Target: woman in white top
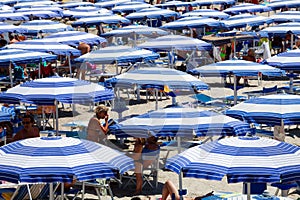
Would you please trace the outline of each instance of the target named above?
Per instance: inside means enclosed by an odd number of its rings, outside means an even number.
[[[88,140],[100,143],[105,143],[106,137],[106,135],[108,131],[108,120],[109,116],[108,113],[108,109],[107,107],[103,105],[98,105],[100,106],[97,106],[94,112],[95,112],[95,116],[92,117],[89,121],[87,129],[87,138]],[[105,125],[102,125],[101,120],[102,119],[104,119],[105,123]]]

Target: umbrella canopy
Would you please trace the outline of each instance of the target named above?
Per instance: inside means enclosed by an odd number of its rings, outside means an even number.
[[[198,9],[200,10],[196,10],[182,14],[181,17],[194,17],[196,16],[207,17],[219,19],[226,19],[230,16],[229,15],[223,12],[217,10],[211,9]]]
[[[296,50],[292,50],[285,52],[281,53],[270,58],[265,60],[265,64],[266,63],[271,66],[273,66],[279,68],[283,70],[299,70],[300,66],[300,62],[298,58],[299,58],[300,54],[300,50],[298,49],[294,49]]]
[[[12,103],[16,104],[20,102],[26,102],[34,104],[47,105],[53,105],[56,100],[63,103],[82,103],[99,102],[114,99],[114,91],[107,89],[100,85],[86,81],[73,78],[59,77],[51,77],[49,78],[44,78],[26,82],[9,89],[5,92],[0,94],[0,101],[7,103]]]
[[[126,2],[131,2],[131,0],[112,0],[108,1],[104,1],[96,2],[94,5],[94,6],[104,8],[112,8],[116,6],[120,5]]]
[[[70,31],[74,29],[70,26],[57,22],[49,20],[34,20],[32,21],[22,23],[24,24],[19,25],[19,27],[27,29],[29,34],[48,33],[54,33],[64,31]]]
[[[234,0],[196,0],[195,2],[200,6],[204,6],[217,5],[233,5],[237,2]]]
[[[15,11],[16,12],[21,12],[36,11],[42,11],[46,10],[47,11],[51,11],[59,14],[62,15],[62,11],[64,10],[58,7],[50,6],[52,7],[46,6],[42,6],[44,7],[38,6],[32,6],[34,7],[26,8],[21,8]]]
[[[249,3],[241,3],[243,4],[236,5],[226,9],[222,12],[224,12],[228,14],[234,15],[242,13],[257,12],[266,12],[271,11],[273,10],[269,7],[262,5],[253,4]]]
[[[22,12],[20,11],[16,13],[29,17],[34,16],[32,17],[37,17],[43,19],[50,19],[56,17],[62,17],[62,15],[56,12],[45,10],[30,10],[26,11],[22,11]]]
[[[78,19],[78,20],[72,23],[72,26],[75,27],[80,26],[84,26],[89,25],[87,26],[94,25],[99,25],[100,23],[111,24],[125,23],[129,24],[130,22],[130,20],[126,19],[126,18],[115,15],[111,15],[107,16],[91,17],[90,17]]]
[[[208,43],[201,40],[183,36],[177,35],[169,35],[167,36],[162,36],[157,38],[138,45],[138,47],[152,50],[157,51],[170,51],[175,49],[186,50],[210,50],[212,49],[212,45]]]
[[[129,13],[138,11],[143,9],[148,8],[155,7],[151,5],[146,3],[134,2],[128,2],[127,4],[127,2],[123,4],[115,7],[111,10],[115,13]]]
[[[198,136],[227,135],[244,135],[248,132],[250,132],[250,126],[246,123],[224,115],[218,114],[214,112],[199,110],[201,109],[189,108],[173,107],[155,111],[125,120],[116,125],[110,127],[110,131],[114,134],[121,137],[126,136],[142,137],[146,138],[149,137],[149,132],[156,136],[193,136],[194,133]]]
[[[65,10],[63,11],[63,15],[64,17],[81,18],[93,17],[93,18],[97,17],[110,16],[112,15],[112,12],[106,9],[99,9],[101,10],[93,11],[88,11],[90,12],[79,10]]]
[[[154,5],[157,7],[168,8],[176,7],[187,6],[191,5],[189,6],[195,6],[199,5],[194,1],[190,2],[186,2],[174,0],[173,1],[169,1],[162,4],[158,4]]]
[[[299,124],[300,120],[300,113],[298,108],[300,108],[300,96],[296,95],[276,94],[278,95],[272,95],[262,96],[257,98],[253,98],[234,106],[226,111],[226,115],[240,119],[245,120],[250,123],[267,124],[271,126],[280,125],[283,123],[286,125],[290,125]]]
[[[27,29],[25,28],[21,28],[18,26],[12,25],[2,22],[0,22],[0,34],[10,32],[25,33],[27,32]]]
[[[288,33],[299,34],[300,32],[300,23],[294,22],[290,22],[288,23],[283,23],[278,25],[272,26],[265,28],[258,32],[260,33],[258,34],[271,36],[278,35],[284,35]]]
[[[186,28],[194,28],[213,27],[217,27],[219,28],[224,27],[224,23],[221,22],[212,18],[200,17],[186,17],[182,18],[172,22],[166,23],[162,26],[160,27],[162,28],[178,30]]]
[[[21,13],[0,13],[0,20],[3,21],[9,20],[16,21],[28,21],[29,19],[28,17]]]
[[[286,1],[272,2],[267,5],[267,6],[271,8],[273,9],[271,10],[275,10],[283,8],[298,8],[300,5],[300,1],[296,0],[284,0]]]
[[[148,50],[136,48],[132,48],[127,46],[112,46],[93,51],[91,52],[81,56],[80,57],[75,59],[75,61],[82,62],[87,62],[101,64],[109,64],[127,62],[140,62],[144,60],[153,60],[159,58],[158,54]]]
[[[107,37],[116,36],[127,36],[133,34],[150,36],[155,36],[160,35],[158,36],[170,34],[168,32],[158,28],[145,26],[141,25],[130,25],[128,26],[122,27],[103,34],[101,36]]]
[[[134,168],[133,160],[122,153],[103,145],[89,141],[76,139],[68,137],[41,137],[22,140],[8,144],[0,148],[0,156],[1,160],[0,169],[0,179],[15,183],[24,182],[30,183],[41,182],[49,183],[58,182],[72,182],[74,177],[79,181],[84,181],[99,178],[110,178],[115,177],[117,172],[123,173]]]
[[[44,61],[55,61],[57,58],[57,56],[52,54],[37,52],[29,51],[18,49],[5,49],[0,51],[0,65],[2,66],[6,66],[8,67],[11,62],[18,64],[34,63],[38,63]]]
[[[94,4],[90,2],[66,2],[68,3],[59,4],[58,6],[61,8],[68,8],[66,9],[70,8],[73,8],[81,6],[86,6],[93,7]]]
[[[271,139],[255,137],[249,137],[232,137],[211,142],[191,148],[173,157],[168,159],[165,168],[169,169],[177,173],[183,172],[184,177],[204,178],[211,180],[221,180],[226,175],[228,183],[245,182],[254,182],[258,183],[277,182],[283,181],[284,182],[299,180],[300,176],[300,148],[291,144]]]
[[[16,9],[25,8],[29,8],[33,6],[47,6],[49,7],[54,6],[58,6],[57,2],[55,2],[46,0],[44,1],[36,1],[20,2],[15,4],[14,7]]]
[[[3,48],[14,49],[20,49],[33,51],[40,52],[52,53],[58,55],[70,55],[79,56],[81,55],[81,51],[70,46],[55,42],[51,42],[43,41],[43,39],[39,39],[35,40],[26,40],[24,41],[11,44],[8,45]]]
[[[292,22],[300,22],[300,12],[298,11],[283,11],[285,12],[278,13],[269,17],[272,19],[273,19],[273,21],[277,23]],[[300,4],[300,1],[297,2]]]
[[[175,17],[177,18],[179,15],[180,14],[176,12],[171,10],[157,8],[155,7],[153,8],[146,8],[130,14],[126,16],[127,19],[134,20],[142,20],[146,18],[147,19],[160,19],[164,18]]]
[[[196,75],[216,77],[214,76],[224,76],[232,74],[232,75],[243,76],[256,76],[260,73],[267,76],[283,76],[285,72],[281,70],[267,65],[264,65],[254,62],[242,60],[226,60],[228,61],[223,61],[203,66],[190,70],[189,73]]]
[[[261,25],[268,24],[272,23],[273,21],[271,18],[260,16],[248,14],[240,14],[242,15],[237,15],[230,17],[227,19],[222,21],[225,25],[225,27],[229,29],[246,27],[249,26],[257,26]]]
[[[78,31],[66,31],[62,32],[54,33],[45,37],[44,37],[43,41],[52,42],[57,42],[63,44],[74,46],[78,46],[80,44],[79,43],[83,42],[90,45],[97,45],[102,43],[107,42],[107,40],[94,34]]]

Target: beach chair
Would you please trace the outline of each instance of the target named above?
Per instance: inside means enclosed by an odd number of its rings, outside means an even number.
[[[8,191],[6,187],[5,191],[2,192],[1,197],[4,199],[23,200],[34,199],[39,199],[37,198],[45,186],[45,184],[43,183],[38,183],[36,184],[18,184],[17,187],[13,187],[9,188],[12,190]],[[14,186],[10,184],[9,186]],[[1,194],[1,189],[0,192]]]
[[[283,197],[287,197],[290,189],[295,188],[297,188],[299,186],[297,182],[291,182],[287,183],[273,183],[270,185],[277,188],[277,189],[275,193],[275,195],[276,197],[281,189],[281,196]]]
[[[263,95],[277,94],[278,93],[278,89],[276,84],[275,86],[269,88],[263,87],[262,94],[263,92]]]
[[[86,187],[90,187],[94,188],[95,191],[99,199],[101,199],[101,196],[107,195],[108,194],[111,198],[111,200],[115,199],[114,198],[110,185],[110,180],[108,179],[97,179],[93,180],[81,182],[78,182],[74,185],[81,186],[82,186],[82,191],[79,192],[82,194],[82,197],[80,198],[84,199],[84,196],[86,192]],[[79,194],[78,192],[77,196]]]

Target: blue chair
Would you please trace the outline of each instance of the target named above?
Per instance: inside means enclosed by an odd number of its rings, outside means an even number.
[[[263,87],[262,93],[264,94],[262,95],[276,94],[277,94],[278,90],[278,88],[276,84],[274,87],[270,87],[270,88]]]
[[[283,197],[287,197],[288,195],[288,193],[290,189],[299,187],[298,183],[296,182],[291,182],[287,183],[273,183],[270,185],[277,188],[277,189],[275,193],[276,197],[278,195],[279,191],[280,189],[281,191],[281,196]]]

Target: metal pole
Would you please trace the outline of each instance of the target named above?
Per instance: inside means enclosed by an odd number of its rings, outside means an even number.
[[[12,64],[10,61],[9,68],[9,75],[10,79],[11,89],[13,87],[13,83],[12,72]]]
[[[55,103],[55,107],[56,111],[55,110],[56,122],[56,128],[55,126],[56,132],[56,136],[58,136],[58,124],[59,126],[58,117],[58,101],[56,100],[53,102]]]
[[[53,183],[49,183],[49,200],[54,200],[54,194]]]
[[[238,104],[237,103],[237,78],[235,74],[234,76],[234,105]]]
[[[70,77],[72,77],[72,72],[71,59],[69,54],[68,56],[68,61],[70,74]]]

